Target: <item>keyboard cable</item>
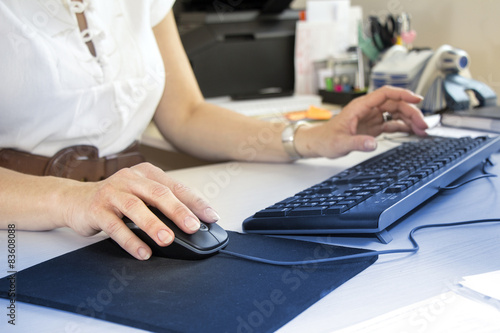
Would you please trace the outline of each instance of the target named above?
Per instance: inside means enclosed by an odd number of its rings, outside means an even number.
[[[439,187],[439,190],[453,190],[463,186],[464,185],[471,182],[484,178],[495,177],[497,177],[497,175],[486,171],[486,167],[489,163],[492,167],[494,165],[491,161],[490,159],[487,159],[483,162],[482,171],[483,174],[472,178],[465,181],[459,184],[451,186]]]
[[[293,266],[337,262],[347,260],[360,259],[383,255],[408,253],[413,254],[419,252],[420,246],[415,237],[416,232],[424,229],[449,227],[475,224],[492,223],[500,223],[500,218],[492,218],[490,219],[481,219],[447,223],[428,224],[416,227],[411,230],[408,237],[413,246],[412,248],[371,251],[360,253],[327,258],[296,261],[281,261],[252,256],[225,250],[220,250],[219,253],[251,261],[278,266]]]

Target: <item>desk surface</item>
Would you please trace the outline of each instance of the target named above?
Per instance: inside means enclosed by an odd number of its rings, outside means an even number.
[[[330,332],[445,292],[462,277],[500,269],[500,224],[492,224],[421,231],[416,235],[422,249],[415,255],[383,256],[372,266],[328,295],[279,330],[281,332],[304,332],[312,329],[316,332]],[[196,189],[210,200],[221,216],[220,225],[229,230],[241,231],[241,222],[256,211],[299,191],[371,156],[365,153],[353,153],[348,156],[334,160],[319,159],[303,161],[288,165],[278,164],[226,163],[167,172],[173,177]],[[374,238],[358,238],[336,237],[330,239],[336,244],[374,249],[405,248],[412,246],[407,237],[410,230],[416,226],[430,223],[459,221],[471,219],[500,217],[500,177],[475,181],[457,190],[446,192],[432,199],[390,230],[394,240],[388,245],[381,244]],[[61,332],[138,332],[138,330],[73,314],[17,302],[17,323],[14,331]],[[80,237],[68,229],[60,229],[48,232],[16,232],[17,259],[16,271],[105,238],[102,234],[89,238]],[[0,231],[0,276],[7,276],[7,231]],[[377,152],[395,146],[393,142],[381,139]],[[491,171],[500,175],[500,153],[493,156],[497,164]],[[8,327],[6,316],[0,322],[0,332]],[[0,300],[0,307],[6,310],[7,300]]]

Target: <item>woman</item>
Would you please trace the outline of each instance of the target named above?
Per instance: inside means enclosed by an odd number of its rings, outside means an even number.
[[[201,221],[216,222],[219,218],[214,209],[187,187],[165,175],[163,171],[147,163],[135,164],[141,160],[130,146],[138,138],[152,118],[164,137],[178,149],[194,156],[212,160],[243,160],[277,162],[289,162],[299,158],[326,157],[333,158],[344,155],[354,150],[371,151],[377,147],[375,137],[383,132],[411,132],[424,136],[426,127],[421,112],[413,105],[421,101],[421,97],[402,89],[385,87],[352,102],[330,121],[314,126],[291,126],[266,122],[243,116],[204,101],[182,46],[171,9],[172,0],[62,1],[28,1],[6,0],[0,4],[1,55],[0,72],[5,73],[0,84],[0,192],[0,227],[15,223],[17,229],[45,230],[66,226],[87,237],[103,230],[135,258],[145,260],[151,256],[151,250],[126,227],[121,219],[125,215],[131,219],[161,246],[168,246],[173,240],[173,233],[150,212],[146,205],[157,207],[187,233],[197,232]],[[273,133],[265,143],[251,141],[257,133]],[[384,112],[391,113],[392,120],[384,121]],[[58,176],[88,180],[83,182]]]

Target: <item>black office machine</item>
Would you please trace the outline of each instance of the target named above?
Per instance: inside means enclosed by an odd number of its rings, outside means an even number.
[[[230,96],[234,98],[261,97],[292,94],[294,89],[294,61],[295,27],[299,15],[297,11],[288,10],[291,0],[256,0],[252,1],[202,0],[185,0],[177,2],[174,8],[182,42],[201,89],[205,97]]]

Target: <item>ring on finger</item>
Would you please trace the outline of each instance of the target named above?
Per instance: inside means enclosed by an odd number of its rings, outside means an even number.
[[[386,112],[382,112],[383,122],[388,122],[392,120],[393,120],[392,114],[391,113],[386,111]]]

